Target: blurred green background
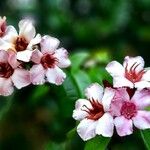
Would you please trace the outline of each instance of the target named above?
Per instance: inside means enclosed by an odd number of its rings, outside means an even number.
[[[83,150],[85,142],[80,139],[74,130],[69,131],[76,126],[76,122],[72,118],[72,112],[74,108],[75,101],[79,98],[84,97],[84,90],[90,83],[95,82],[101,83],[103,79],[111,80],[104,68],[105,68],[106,64],[113,59],[119,60],[122,63],[124,56],[129,55],[134,56],[139,55],[143,56],[146,62],[146,66],[149,66],[150,49],[148,49],[150,44],[150,0],[68,0],[7,0],[3,1],[0,1],[0,15],[7,17],[8,24],[11,24],[18,28],[17,24],[21,18],[31,18],[35,24],[37,33],[46,34],[57,37],[61,42],[61,46],[65,47],[69,52],[72,65],[66,72],[68,76],[63,85],[58,87],[48,84],[41,86],[32,86],[32,85],[21,90],[17,90],[11,97],[0,97],[0,150],[76,150]],[[142,150],[146,149],[140,137],[139,131],[136,131],[134,135],[123,138],[114,136],[109,145],[108,150]]]

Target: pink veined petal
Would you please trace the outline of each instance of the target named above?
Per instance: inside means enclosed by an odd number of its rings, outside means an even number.
[[[3,37],[1,38],[4,40],[9,43],[13,43],[14,42],[18,35],[18,34],[16,30],[13,26],[9,25],[11,26],[7,26],[6,31]]]
[[[25,37],[25,38],[28,42],[32,40],[30,39],[33,39],[34,38],[36,33],[35,28],[32,23],[31,20],[25,19],[23,21],[22,19],[19,23],[19,35]]]
[[[133,118],[133,122],[136,127],[140,129],[146,129],[150,128],[150,112],[146,111],[138,111],[136,116]]]
[[[113,133],[114,127],[113,117],[108,113],[105,113],[98,121],[96,128],[96,134],[101,135],[105,137],[112,137]]]
[[[133,84],[135,84],[135,88],[140,89],[146,88],[150,88],[150,82],[148,81],[140,81],[135,83]]]
[[[83,119],[79,124],[77,127],[77,131],[80,137],[85,141],[86,141],[96,136],[95,130],[96,130],[97,121],[95,121],[87,119]]]
[[[111,102],[115,94],[115,90],[111,88],[105,88],[104,93],[104,95],[102,99],[102,103],[104,108],[104,111],[109,111]]]
[[[54,55],[58,60],[58,66],[61,68],[66,68],[66,67],[70,66],[71,62],[68,58],[68,53],[66,49],[62,48],[56,50]]]
[[[25,50],[23,51],[17,52],[17,59],[22,61],[25,62],[29,62],[31,58],[32,54],[33,51],[29,50]]]
[[[106,70],[109,72],[112,77],[120,76],[124,76],[125,70],[123,66],[119,63],[117,61],[113,61],[111,62],[106,66]]]
[[[59,45],[60,41],[56,38],[46,35],[44,36],[43,37],[40,44],[42,53],[44,54],[45,53],[54,53],[54,52],[57,48]]]
[[[29,71],[23,69],[19,69],[19,68],[15,70],[11,78],[12,78],[12,80],[15,86],[19,89],[21,89],[23,87],[27,86],[31,83],[30,78],[30,76]]]
[[[114,77],[113,79],[113,83],[114,87],[128,87],[133,88],[134,86],[134,84],[130,81],[124,77],[120,77],[122,76],[118,77]]]
[[[135,104],[138,108],[139,109],[143,109],[148,106],[150,106],[150,90],[146,89],[142,89],[144,90],[137,90],[131,100],[131,101],[135,103]]]
[[[39,50],[36,50],[32,52],[31,61],[33,61],[35,63],[39,64],[43,55]]]
[[[27,47],[27,49],[32,50],[34,45],[39,44],[41,41],[41,35],[39,34],[37,34],[35,38],[31,39]]]
[[[47,72],[46,70],[46,75],[48,82],[58,85],[61,85],[66,77],[66,75],[61,69],[56,66],[55,68],[48,68]]]
[[[117,116],[114,120],[114,125],[115,123],[116,130],[119,136],[124,136],[129,135],[133,133],[133,124],[131,119],[129,120],[125,118],[122,116],[118,117]]]
[[[142,57],[141,56],[133,57],[126,56],[124,60],[123,66],[126,67],[127,65],[127,69],[130,70],[130,69],[134,64],[138,65],[136,68],[137,73],[138,72],[141,71],[144,67],[144,61]]]
[[[111,104],[110,111],[113,116],[120,116],[120,110],[124,101],[126,101],[130,100],[130,98],[126,90],[126,88],[117,88],[119,89],[115,89],[115,94],[111,102]]]
[[[7,78],[0,78],[0,95],[7,96],[11,95],[13,93],[14,89],[13,84],[12,86],[12,82],[10,78],[6,79]]]
[[[84,99],[78,99],[76,102],[75,106],[75,110],[73,112],[73,118],[76,120],[81,120],[85,118],[88,114],[86,111],[83,110],[87,110],[86,107],[90,109],[91,108],[92,108],[91,104],[88,100]]]
[[[8,53],[6,51],[2,50],[0,50],[0,62],[7,62],[8,58]]]
[[[35,85],[43,84],[45,81],[45,72],[46,72],[41,64],[37,64],[39,65],[33,65],[31,69],[30,68],[30,72],[31,82]]]
[[[91,84],[85,91],[85,94],[88,99],[92,100],[93,99],[98,101],[101,102],[103,95],[103,87],[97,83],[95,83]]]
[[[142,80],[146,81],[150,81],[150,70],[147,70],[143,75]]]
[[[10,50],[9,52],[8,50],[9,57],[8,58],[8,62],[11,66],[11,67],[15,69],[16,68],[21,64],[17,61],[16,54],[15,52]]]

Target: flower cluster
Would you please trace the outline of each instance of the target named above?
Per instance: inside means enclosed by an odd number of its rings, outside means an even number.
[[[66,74],[60,68],[65,68],[70,65],[70,61],[68,58],[68,53],[66,49],[62,48],[58,48],[59,44],[59,40],[55,38],[48,35],[41,36],[40,34],[36,34],[35,28],[30,20],[26,19],[20,21],[18,25],[19,29],[19,33],[12,25],[7,25],[6,17],[0,17],[0,95],[9,96],[14,90],[14,86],[19,89],[28,85],[32,83],[36,85],[41,84],[48,82],[58,85],[62,84],[66,76]]]
[[[123,65],[115,61],[110,62],[106,67],[106,69],[110,74],[113,78],[113,85],[104,82],[104,87],[103,87],[97,83],[95,83],[88,87],[85,92],[87,99],[78,99],[75,105],[75,109],[73,112],[73,119],[81,121],[77,127],[77,131],[80,137],[85,141],[91,139],[97,135],[101,135],[105,137],[112,137],[115,127],[119,136],[124,136],[129,135],[133,133],[133,128],[134,126],[139,129],[146,129],[150,128],[150,112],[145,110],[146,107],[150,106],[150,70],[144,69],[144,62],[143,58],[139,56],[137,57],[130,57],[126,56]]]

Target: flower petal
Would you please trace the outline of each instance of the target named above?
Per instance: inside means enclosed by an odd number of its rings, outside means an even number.
[[[111,88],[105,88],[104,93],[104,95],[102,99],[102,103],[105,111],[109,111],[111,102],[115,94],[115,90]]]
[[[0,50],[3,50],[8,51],[6,50],[11,49],[15,50],[14,47],[15,46],[11,43],[7,42],[4,40],[0,38]]]
[[[126,90],[126,88],[118,88],[116,89],[115,90],[115,94],[111,102],[111,104],[110,111],[113,116],[120,116],[121,114],[120,115],[120,110],[124,101],[126,101],[130,100],[130,98]]]
[[[45,53],[52,53],[56,50],[59,45],[59,43],[60,43],[58,39],[47,35],[43,37],[40,44],[42,53],[44,54]]]
[[[150,81],[150,70],[147,70],[143,75],[142,80],[146,81]]]
[[[144,90],[137,90],[131,100],[132,101],[135,103],[138,108],[139,109],[143,109],[148,106],[150,106],[150,90],[146,89],[142,89]]]
[[[129,135],[133,133],[133,125],[132,120],[129,120],[125,118],[122,116],[118,117],[117,116],[114,120],[114,125],[115,123],[116,130],[119,136],[124,136]]]
[[[75,110],[73,112],[73,118],[76,120],[81,120],[85,118],[88,114],[86,111],[83,111],[87,109],[84,107],[86,107],[90,109],[92,109],[91,103],[87,100],[85,99],[78,99],[76,102],[75,106]]]
[[[123,66],[128,68],[126,69],[129,70],[130,70],[133,65],[136,65],[134,66],[138,65],[135,70],[138,72],[142,70],[144,67],[144,61],[142,57],[141,56],[133,57],[126,56],[124,60]]]
[[[101,102],[101,101],[103,94],[103,87],[101,86],[97,83],[94,83],[90,85],[85,91],[85,95],[86,95],[88,99],[92,100],[93,99]]]
[[[36,33],[35,30],[35,29],[31,21],[32,20],[25,19],[23,21],[22,19],[19,23],[19,35],[25,37],[25,38],[28,42],[32,40],[30,39],[33,39],[34,38]]]
[[[98,121],[96,128],[96,134],[101,135],[105,137],[111,137],[113,135],[114,125],[113,118],[109,113],[105,113]]]
[[[13,26],[8,26],[6,29],[6,31],[3,37],[1,38],[7,42],[12,43],[14,42],[18,35],[17,31],[16,30]]]
[[[39,65],[33,65],[31,69],[30,68],[30,72],[31,82],[35,85],[43,84],[45,81],[45,72],[46,72],[41,64],[37,64]]]
[[[1,78],[0,79],[0,95],[7,96],[11,95],[13,93],[14,89],[14,87],[13,87],[10,77],[9,79]]]
[[[27,49],[32,50],[33,49],[34,51],[34,47],[35,45],[40,43],[41,39],[41,35],[39,34],[37,34],[35,38],[31,39],[27,47]],[[36,49],[36,48],[35,47],[35,49]]]
[[[106,67],[106,70],[109,72],[112,77],[120,76],[124,76],[125,69],[124,68],[121,64],[116,61],[114,61],[110,62]]]
[[[54,68],[48,68],[47,72],[46,70],[46,75],[48,82],[58,85],[61,85],[66,77],[66,75],[60,68],[56,67]]]
[[[61,68],[65,68],[69,66],[70,66],[71,63],[69,59],[68,58],[68,53],[66,49],[62,48],[56,50],[54,55],[58,60],[58,66]]]
[[[124,77],[114,77],[113,82],[114,87],[128,87],[133,88],[134,86],[134,84]]]
[[[8,58],[8,62],[11,66],[11,67],[15,69],[16,68],[21,64],[17,61],[16,54],[14,51],[10,50],[9,52],[8,50],[9,57]]]
[[[31,57],[31,61],[33,61],[35,63],[39,64],[43,55],[39,50],[35,50],[35,52],[34,50]]]
[[[30,84],[31,83],[30,78],[30,76],[29,71],[23,69],[19,69],[19,68],[15,70],[12,76],[12,80],[15,86],[19,89],[21,89],[21,88],[26,86]]]
[[[146,81],[142,81],[134,83],[135,84],[135,88],[140,89],[146,88],[150,88],[150,82]]]
[[[146,111],[138,111],[136,117],[133,118],[133,122],[136,127],[140,129],[146,129],[150,128],[150,112]]]
[[[90,119],[85,119],[81,121],[77,127],[77,131],[80,137],[85,141],[86,141],[96,136],[95,129],[96,129],[97,121],[89,120]]]
[[[32,52],[34,52],[30,50],[27,50],[23,51],[17,52],[17,59],[22,61],[25,62],[29,62],[32,55]]]
[[[7,62],[8,58],[8,53],[6,51],[2,50],[0,50],[0,62]]]

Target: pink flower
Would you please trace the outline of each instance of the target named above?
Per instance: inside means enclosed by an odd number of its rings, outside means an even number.
[[[123,66],[119,63],[117,61],[113,61],[108,64],[106,68],[106,70],[110,73],[113,78],[113,83],[114,87],[126,87],[143,89],[144,88],[149,88],[150,86],[150,70],[145,70],[144,67],[144,62],[143,58],[139,56],[135,57],[131,57],[127,56],[124,61]]]
[[[0,19],[0,37],[3,37],[6,32],[6,26],[7,28],[6,23],[6,17],[4,15],[3,19],[1,16]]]
[[[29,62],[33,51],[33,46],[41,42],[41,36],[38,34],[36,35],[35,29],[30,20],[21,20],[19,23],[19,33],[17,33],[16,29],[12,26],[11,25],[6,27],[6,31],[4,35],[0,39],[0,49],[2,50],[6,50],[6,51],[11,49],[11,50],[15,51],[17,55],[17,59],[25,62]]]
[[[113,118],[109,111],[110,107],[111,101],[113,98],[115,93],[113,89],[111,88],[109,88],[103,89],[103,87],[96,83],[95,83],[86,89],[86,93],[87,99],[78,99],[76,102],[75,109],[73,112],[73,118],[80,121],[79,125],[77,127],[77,131],[80,137],[85,141],[90,139],[96,136],[96,134],[101,135],[102,135],[105,137],[110,137],[113,135],[113,131],[114,125]]]
[[[117,89],[116,93],[112,101],[111,106],[111,112],[115,117],[114,122],[117,132],[119,136],[124,136],[129,135],[133,133],[133,125],[138,128],[141,129],[146,129],[150,128],[150,112],[144,110],[146,107],[150,105],[150,90],[142,89],[144,90],[139,90],[135,91],[135,92],[131,98],[131,93],[128,93],[127,90],[128,89],[122,88],[119,89]]]
[[[14,86],[18,88],[19,89],[26,86],[30,84],[30,78],[29,71],[27,71],[23,69],[20,67],[20,63],[16,60],[16,55],[11,51],[7,52],[3,50],[0,50],[0,95],[7,96],[11,94],[14,90]]]
[[[66,74],[59,68],[64,68],[68,67],[71,63],[69,59],[68,58],[68,51],[63,48],[61,48],[57,49],[59,44],[59,40],[53,37],[48,36],[44,36],[40,44],[41,51],[37,50],[34,51],[31,60],[36,64],[31,68],[30,72],[31,76],[31,80],[33,84],[42,84],[46,81],[58,85],[62,84],[66,76]]]

